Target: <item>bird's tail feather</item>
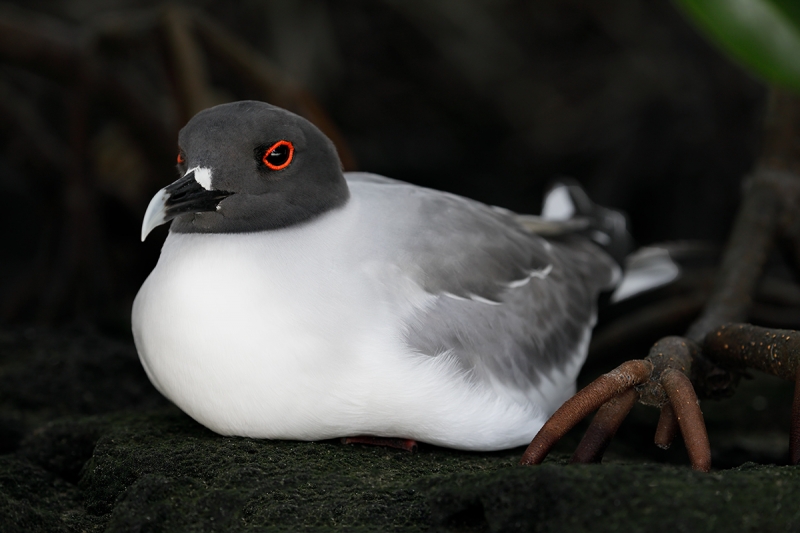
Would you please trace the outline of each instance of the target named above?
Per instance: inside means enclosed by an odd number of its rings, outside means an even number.
[[[593,202],[584,190],[576,181],[568,179],[561,179],[552,185],[544,199],[541,217],[546,220],[558,221],[577,220],[584,220],[586,227],[580,232],[600,246],[619,263],[623,265],[625,257],[633,250],[633,240],[628,228],[627,218],[622,212],[601,206]]]
[[[579,233],[584,235],[602,248],[623,267],[623,275],[611,298],[611,302],[617,302],[670,283],[680,276],[680,268],[672,259],[668,250],[653,246],[634,250],[633,238],[628,230],[627,217],[621,212],[595,204],[576,181],[569,179],[560,179],[553,184],[545,196],[541,216],[522,216],[519,221],[533,232],[551,236],[570,233]]]

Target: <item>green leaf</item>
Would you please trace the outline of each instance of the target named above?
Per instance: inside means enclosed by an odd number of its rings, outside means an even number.
[[[769,82],[787,87],[800,93],[800,0],[675,0],[679,7],[724,50]]]

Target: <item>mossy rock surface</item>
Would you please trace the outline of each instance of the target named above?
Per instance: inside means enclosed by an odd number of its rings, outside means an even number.
[[[2,457],[2,515],[18,521],[22,530],[189,531],[288,531],[307,530],[476,531],[795,531],[800,529],[800,508],[795,504],[800,490],[800,468],[748,465],[707,474],[696,473],[684,466],[615,462],[598,465],[567,465],[565,460],[553,460],[540,467],[516,467],[519,450],[487,454],[472,454],[425,446],[416,454],[382,448],[326,442],[313,443],[222,437],[212,433],[174,409],[147,414],[62,421],[46,425],[25,442],[28,448],[41,451],[27,458],[17,454]],[[70,426],[81,443],[96,434],[96,442],[74,485],[56,473],[76,470],[50,458],[70,456],[58,444],[68,448],[75,444],[62,436]]]
[[[149,386],[129,344],[86,340],[93,334],[68,332],[57,335],[0,335],[1,415],[15,422],[19,438],[8,437],[6,455],[0,455],[0,531],[425,531],[800,531],[800,469],[789,466],[743,464],[744,460],[781,461],[786,451],[786,413],[792,386],[761,377],[748,383],[728,404],[710,404],[706,411],[718,470],[706,475],[690,471],[678,441],[671,456],[662,454],[651,445],[655,411],[637,408],[616,439],[602,465],[568,465],[566,453],[580,434],[574,433],[542,467],[516,467],[521,449],[492,453],[467,453],[422,445],[418,453],[329,441],[312,443],[224,437],[212,433],[161,399]],[[91,390],[90,400],[58,399],[42,388],[51,387],[63,394],[79,393],[75,378]]]

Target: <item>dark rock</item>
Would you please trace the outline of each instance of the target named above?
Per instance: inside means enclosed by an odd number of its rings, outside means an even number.
[[[0,331],[0,451],[14,451],[25,432],[49,420],[70,415],[90,415],[167,406],[168,402],[151,386],[140,364],[134,347],[129,343],[109,339],[85,328],[56,331],[45,329],[26,328],[13,330]]]
[[[103,430],[111,421],[90,416],[89,418],[60,420],[48,423],[36,429],[22,442],[19,453],[34,463],[72,483],[77,483],[79,474],[85,463],[91,458],[95,445]]]
[[[482,474],[459,474],[446,479],[430,491],[431,516],[433,521],[447,530],[469,516],[492,531],[583,532],[616,531],[684,532],[708,531],[796,531],[800,524],[800,509],[795,505],[796,495],[800,489],[800,470],[794,467],[776,467],[745,465],[739,468],[708,474],[693,472],[686,468],[648,464],[563,465],[548,463],[536,468],[510,468]]]
[[[365,446],[345,446],[336,442],[307,443],[222,437],[203,428],[184,415],[176,413],[135,417],[113,424],[98,442],[91,460],[85,467],[79,485],[84,494],[87,510],[99,516],[109,516],[109,528],[114,531],[126,528],[187,531],[234,530],[248,527],[311,528],[345,527],[352,528],[380,528],[388,530],[419,530],[427,527],[429,515],[422,482],[431,483],[457,472],[472,471],[486,472],[511,466],[519,453],[473,454],[428,447],[417,454]]]
[[[0,528],[4,533],[53,532],[64,532],[89,528],[94,523],[91,517],[87,517],[81,502],[79,490],[56,476],[24,459],[11,455],[0,456]]]

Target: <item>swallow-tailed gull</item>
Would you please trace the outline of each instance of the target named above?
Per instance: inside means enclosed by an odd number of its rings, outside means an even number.
[[[605,233],[588,219],[576,217],[574,200],[566,187],[555,188],[545,204],[545,218],[524,216],[458,196],[367,173],[343,173],[334,145],[306,119],[265,103],[245,101],[215,107],[198,113],[180,132],[179,179],[155,194],[144,217],[142,239],[156,226],[172,221],[159,261],[137,295],[132,314],[133,333],[142,364],[155,387],[190,416],[219,434],[260,438],[312,440],[361,435],[403,438],[467,450],[496,450],[527,444],[547,419],[575,390],[576,375],[584,362],[595,317],[598,292],[612,288],[619,278],[618,264],[598,245],[614,240],[619,221],[612,216],[612,230]]]

